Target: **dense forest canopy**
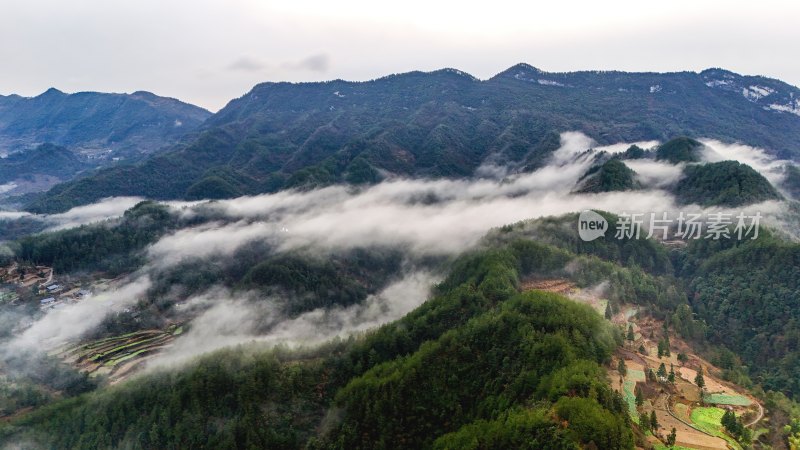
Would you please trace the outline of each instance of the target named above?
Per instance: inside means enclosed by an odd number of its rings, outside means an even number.
[[[582,182],[578,192],[589,193],[632,190],[641,187],[639,182],[635,179],[636,173],[625,165],[625,163],[615,158],[613,158],[600,165],[594,166],[584,174]]]
[[[463,256],[429,301],[403,319],[356,339],[335,342],[317,350],[290,352],[243,347],[207,356],[181,370],[146,375],[114,388],[109,388],[44,407],[11,426],[2,427],[2,434],[62,448],[102,448],[128,446],[135,448],[175,448],[207,445],[214,448],[296,448],[306,445],[312,448],[448,448],[477,433],[494,446],[513,443],[524,448],[540,448],[545,443],[562,449],[591,444],[601,448],[633,448],[633,439],[624,402],[607,384],[601,367],[621,340],[620,334],[591,309],[551,293],[518,293],[517,282],[525,273],[558,271],[575,255],[530,241],[516,241],[504,248],[483,250]],[[601,261],[586,260],[591,273],[603,269]]]
[[[674,189],[678,202],[685,204],[698,204],[704,206],[714,205],[719,206],[736,207],[769,200],[780,200],[781,196],[765,177],[746,164],[742,164],[736,161],[724,161],[702,165],[689,165],[684,169],[685,177],[678,182]]]

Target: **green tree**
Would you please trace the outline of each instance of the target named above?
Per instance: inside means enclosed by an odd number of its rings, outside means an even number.
[[[675,445],[676,441],[676,428],[673,427],[670,433],[667,437],[666,439],[666,443],[667,447],[672,447]]]
[[[698,370],[695,379],[695,383],[701,390],[701,391],[705,388],[705,383],[703,374],[703,370],[702,365]]]
[[[666,379],[668,375],[666,369],[665,364],[662,362],[659,366],[657,373],[657,374],[659,381]]]
[[[650,421],[648,414],[645,412],[641,412],[639,416],[639,424],[641,429],[644,430],[648,430],[651,428]]]
[[[657,433],[659,426],[659,424],[655,410],[652,410],[650,416],[650,422],[651,430],[655,433]]]
[[[667,378],[669,382],[674,384],[675,382],[676,375],[675,373],[673,364],[670,364],[670,370]]]
[[[644,397],[641,388],[639,388],[637,383],[637,386],[635,390],[635,402],[637,407],[641,407],[643,405],[644,401]]]
[[[629,323],[627,331],[627,335],[626,337],[628,341],[633,342],[635,339],[635,335],[633,327],[633,325]]]
[[[726,431],[738,441],[745,443],[749,443],[751,439],[750,430],[745,427],[740,418],[736,416],[735,412],[731,410],[727,410],[722,416],[721,423]]]
[[[623,377],[627,376],[627,367],[625,363],[624,359],[620,358],[618,362],[618,364],[617,369],[621,377]]]

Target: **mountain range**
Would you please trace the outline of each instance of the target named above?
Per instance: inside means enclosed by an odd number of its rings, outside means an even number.
[[[173,144],[187,131],[195,128],[210,116],[209,112],[201,108],[172,99],[141,91],[130,94],[117,94],[90,92],[70,94],[52,88],[35,97],[0,96],[0,151],[7,154],[32,148],[44,143],[50,143],[66,147],[75,152],[97,157],[109,151],[115,156],[129,156],[141,153],[152,153],[167,145]]]
[[[89,92],[70,94],[52,88],[38,96],[30,98],[16,95],[0,96],[0,168],[0,184],[4,185],[2,196],[17,196],[46,190],[58,183],[71,180],[80,173],[94,168],[135,161],[173,145],[186,133],[198,127],[211,113],[201,108],[169,98],[160,97],[148,92],[136,92],[132,94],[112,94]]]
[[[777,80],[740,75],[717,68],[701,72],[659,73],[594,72],[548,73],[520,63],[485,81],[454,69],[393,75],[367,82],[263,83],[234,100],[174,146],[137,163],[109,168],[58,186],[26,207],[33,212],[57,212],[110,195],[138,195],[158,199],[226,198],[290,188],[305,188],[341,182],[366,183],[393,177],[471,177],[479,166],[490,164],[506,166],[518,172],[537,167],[559,146],[559,132],[581,129],[600,145],[625,141],[665,140],[678,135],[704,137],[758,146],[779,157],[794,158],[800,156],[800,89]]]

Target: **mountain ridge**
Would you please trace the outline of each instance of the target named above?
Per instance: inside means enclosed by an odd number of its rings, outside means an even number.
[[[27,150],[44,143],[66,146],[77,153],[94,156],[110,150],[116,156],[130,159],[138,155],[153,153],[176,142],[184,134],[200,125],[211,113],[204,109],[173,98],[161,97],[147,91],[137,91],[133,93],[107,93],[88,91],[67,94],[52,86],[39,95],[28,97],[18,95],[0,96],[0,149],[7,153]]]
[[[774,156],[800,158],[800,114],[795,115],[792,100],[800,97],[800,90],[788,84],[760,77],[743,77],[713,69],[702,72],[651,73],[597,72],[547,73],[528,65],[516,65],[485,81],[455,69],[395,74],[365,82],[334,81],[301,83],[273,82],[259,84],[206,120],[196,132],[164,154],[154,156],[137,165],[109,169],[55,188],[28,209],[38,212],[60,211],[110,195],[136,195],[159,199],[188,198],[192,185],[212,186],[221,197],[327,185],[360,177],[353,173],[378,173],[385,177],[469,178],[482,163],[505,165],[517,172],[539,167],[559,144],[559,133],[579,129],[600,144],[660,140],[682,135],[745,143],[767,149]]]

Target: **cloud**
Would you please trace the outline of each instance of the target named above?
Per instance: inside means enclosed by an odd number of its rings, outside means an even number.
[[[191,306],[209,307],[192,322],[190,330],[175,341],[169,349],[147,363],[150,368],[169,366],[185,362],[196,356],[225,347],[250,342],[257,342],[268,345],[287,345],[291,347],[319,344],[338,336],[344,336],[373,328],[400,318],[424,302],[428,297],[431,286],[439,279],[429,272],[414,272],[387,286],[382,292],[369,296],[363,303],[345,307],[319,308],[294,318],[283,317],[278,314],[279,308],[271,299],[259,299],[252,293],[236,295],[226,290],[216,289],[189,300]]]
[[[625,151],[633,145],[635,145],[643,149],[648,150],[653,148],[659,145],[660,141],[638,141],[640,142],[626,143],[619,143],[601,147],[597,147],[597,150],[607,152],[612,154],[621,153]]]
[[[762,149],[738,143],[730,144],[716,140],[708,139],[701,139],[701,142],[706,146],[703,155],[703,159],[707,162],[717,162],[725,160],[734,160],[750,166],[767,178],[774,185],[778,185],[783,181],[784,175],[783,167],[792,162],[785,160],[779,160],[768,154]]]
[[[263,71],[266,67],[262,62],[256,59],[247,56],[243,56],[233,62],[226,67],[230,70],[236,71],[253,72],[258,72]]]
[[[7,221],[16,220],[25,217],[29,217],[33,215],[27,212],[17,211],[0,211],[0,221]]]
[[[5,352],[17,352],[44,351],[55,348],[79,337],[97,326],[110,314],[116,312],[140,299],[151,285],[150,280],[146,275],[119,286],[110,288],[75,304],[65,304],[59,308],[50,310],[40,319],[35,322],[6,346]]]
[[[142,271],[155,279],[160,273],[186,260],[230,258],[240,249],[257,242],[275,252],[304,251],[322,253],[377,246],[401,249],[410,260],[430,256],[451,256],[477,245],[489,229],[524,220],[590,209],[630,213],[693,212],[718,212],[718,208],[701,209],[697,206],[676,207],[674,196],[665,189],[679,178],[683,167],[647,160],[626,161],[649,189],[591,194],[573,194],[578,179],[593,164],[595,151],[623,152],[630,144],[601,147],[580,132],[563,133],[560,147],[553,155],[549,165],[529,173],[508,174],[500,168],[485,171],[490,178],[425,180],[419,179],[394,179],[369,187],[333,186],[307,191],[291,191],[204,202],[169,202],[169,206],[184,216],[211,216],[215,221],[180,229],[159,239],[146,249],[147,262]],[[217,348],[250,341],[272,344],[310,345],[341,334],[359,332],[400,317],[424,301],[436,275],[410,263],[402,277],[356,306],[319,309],[293,317],[283,316],[285,298],[264,297],[252,292],[243,293],[216,287],[186,301],[184,314],[192,318],[187,330],[156,365],[176,363]],[[73,340],[99,323],[113,310],[104,302],[93,299],[50,312],[16,339],[16,347]],[[64,226],[121,214],[123,207],[131,206],[140,199],[131,198],[126,205],[112,199],[47,218]],[[720,154],[750,160],[756,168],[775,168],[775,162],[761,157],[758,149],[714,145]],[[104,297],[124,306],[143,294],[149,285],[149,278],[140,278]],[[763,224],[783,217],[786,206],[780,202],[768,202],[746,208],[749,215],[759,210],[765,217]],[[723,210],[735,214],[740,211]]]
[[[211,209],[224,221],[187,228],[164,237],[148,249],[150,259],[163,268],[186,259],[232,255],[239,248],[255,241],[265,242],[278,251],[309,249],[332,251],[369,246],[392,246],[406,249],[416,255],[453,255],[475,245],[489,229],[522,220],[589,209],[600,209],[612,212],[703,212],[699,206],[677,207],[673,195],[665,189],[680,179],[683,167],[649,160],[626,161],[648,189],[633,191],[575,195],[572,191],[579,178],[593,162],[594,154],[586,151],[595,143],[580,132],[562,134],[562,145],[552,156],[550,165],[530,173],[511,175],[503,178],[444,180],[396,179],[365,188],[335,186],[309,191],[290,191],[211,202],[187,210]],[[781,203],[752,205],[748,210],[760,208],[774,219],[781,214]],[[631,144],[596,148],[620,151]],[[775,167],[772,162],[763,160],[756,167]],[[761,155],[756,149],[748,148],[744,155]],[[639,143],[650,148],[655,142]]]
[[[618,212],[634,210],[674,210],[673,196],[662,190],[575,195],[571,193],[578,179],[592,163],[593,156],[585,151],[594,143],[581,133],[567,133],[562,138],[562,145],[553,158],[554,164],[527,174],[514,175],[504,179],[452,180],[393,180],[360,190],[344,186],[333,186],[311,191],[290,191],[211,202],[196,208],[210,208],[230,222],[207,224],[181,230],[160,240],[148,249],[150,259],[163,267],[177,263],[186,258],[205,258],[230,255],[243,245],[258,240],[267,242],[281,251],[305,248],[329,250],[378,245],[398,246],[423,255],[455,254],[475,244],[490,228],[531,218],[565,213],[588,208],[603,209]]]
[[[322,53],[318,54],[312,55],[300,61],[285,63],[283,67],[290,70],[300,70],[323,73],[328,71],[330,64],[330,58],[327,54]]]
[[[112,197],[103,199],[96,203],[84,206],[75,207],[64,213],[40,216],[43,220],[52,225],[45,231],[52,231],[62,229],[75,227],[86,224],[103,221],[108,219],[122,216],[126,211],[145,199],[138,197]]]
[[[679,164],[675,165],[663,162],[647,159],[640,159],[636,160],[625,160],[624,162],[628,167],[636,172],[637,178],[646,188],[663,189],[672,186],[683,177],[683,170],[686,164]]]

